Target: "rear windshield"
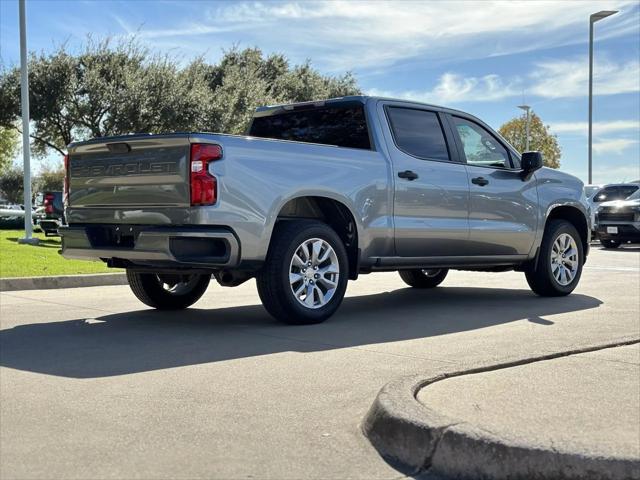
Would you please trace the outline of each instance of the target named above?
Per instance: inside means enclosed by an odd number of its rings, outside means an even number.
[[[312,109],[292,111],[254,118],[249,131],[249,135],[257,137],[332,145],[351,148],[366,149],[371,148],[366,120],[363,105],[317,107]]]

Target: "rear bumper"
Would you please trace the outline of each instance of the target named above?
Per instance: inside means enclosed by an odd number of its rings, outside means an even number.
[[[234,233],[225,227],[213,227],[191,228],[118,225],[74,225],[60,227],[59,232],[62,237],[62,254],[65,258],[87,260],[102,260],[114,266],[124,266],[158,268],[180,268],[184,267],[217,268],[237,266],[240,259],[240,244]]]
[[[44,218],[38,220],[38,224],[43,230],[50,231],[55,231],[62,226],[62,221],[58,219],[52,219]]]

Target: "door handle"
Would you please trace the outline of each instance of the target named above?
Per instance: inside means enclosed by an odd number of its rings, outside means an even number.
[[[471,182],[474,184],[481,186],[486,186],[489,182],[488,180],[482,177],[476,177],[471,180]]]
[[[418,178],[418,173],[417,175],[414,171],[406,170],[402,172],[398,172],[398,177],[401,178],[406,179],[410,181],[414,180]]]

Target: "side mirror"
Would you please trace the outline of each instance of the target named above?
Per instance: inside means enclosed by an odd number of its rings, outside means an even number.
[[[530,151],[528,152],[524,152],[521,156],[521,162],[522,174],[521,174],[523,181],[529,180],[533,173],[534,172],[539,169],[543,167],[543,158],[541,153],[537,151]]]

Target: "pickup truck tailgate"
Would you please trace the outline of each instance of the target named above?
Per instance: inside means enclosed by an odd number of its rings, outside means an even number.
[[[69,173],[70,183],[69,206],[73,208],[82,207],[102,208],[107,207],[184,207],[190,205],[190,191],[188,167],[190,146],[188,134],[146,135],[109,138],[69,146]]]

